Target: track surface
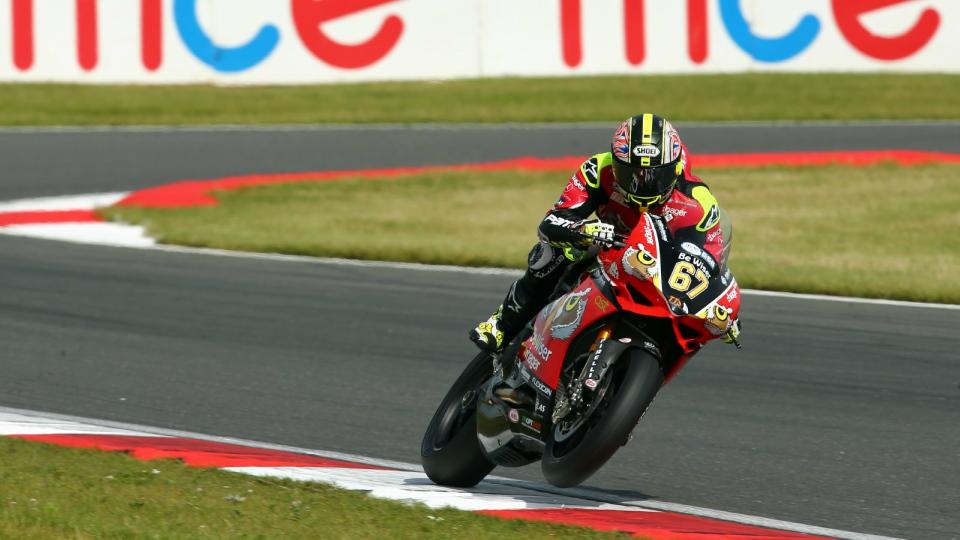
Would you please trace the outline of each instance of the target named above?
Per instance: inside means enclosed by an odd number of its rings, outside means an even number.
[[[473,351],[464,337],[467,329],[501,299],[510,277],[243,259],[86,246],[0,236],[0,340],[4,345],[0,404],[417,462],[421,432],[440,397]],[[663,392],[631,443],[588,484],[671,501],[863,532],[918,538],[952,538],[960,534],[960,429],[959,311],[746,296],[744,300],[745,350],[739,353],[716,344],[707,349]],[[150,168],[179,151],[153,139],[149,148],[126,147],[116,166],[89,155],[72,170],[100,172],[68,181],[67,157],[32,162],[22,156],[51,151],[24,143],[5,177],[2,198],[124,189],[183,177],[280,170],[286,153],[277,149],[277,162],[250,168],[252,157],[221,142],[208,144],[223,151],[202,157],[192,155],[157,172]],[[121,145],[142,137],[177,141],[165,133],[70,135],[73,150],[89,148],[108,156],[119,148],[99,148],[106,137]],[[508,157],[502,134],[487,130],[443,133],[445,139],[474,137],[495,147],[484,158]],[[358,166],[315,146],[315,158],[288,165],[292,169]],[[277,133],[206,132],[195,136],[207,141],[225,136],[281,144]],[[370,166],[442,160],[424,148],[425,154],[371,160]],[[497,472],[539,480],[538,468]],[[17,134],[38,144],[65,134]],[[29,169],[36,182],[19,185],[15,171]],[[158,178],[128,180],[138,166]],[[480,157],[467,151],[456,156],[467,162]],[[238,156],[248,168],[225,163]],[[344,145],[359,144],[352,132]],[[738,151],[757,150],[741,141]],[[556,155],[578,152],[564,146]]]
[[[186,128],[182,129],[80,131],[48,129],[24,130],[0,130],[0,161],[3,165],[0,201],[18,198],[132,190],[184,179],[260,173],[369,168],[476,162],[530,155],[544,157],[593,154],[609,146],[611,125],[561,126],[529,125],[504,129],[495,126],[421,127],[373,126],[330,129],[293,128],[253,130]],[[871,124],[809,125],[678,125],[693,155],[703,153],[904,148],[922,150],[960,152],[960,124]]]

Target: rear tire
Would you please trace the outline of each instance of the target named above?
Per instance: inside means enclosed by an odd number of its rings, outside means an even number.
[[[484,352],[475,357],[455,382],[439,406],[426,431],[421,446],[422,465],[428,477],[437,484],[454,487],[473,487],[492,471],[495,466],[485,455],[477,437],[476,422],[476,401],[479,396],[479,388],[492,374],[492,362],[490,354]],[[475,395],[469,397],[471,390]]]
[[[581,483],[603,466],[624,443],[652,401],[664,381],[658,360],[648,352],[640,349],[629,349],[614,365],[609,376],[619,377],[619,381],[613,380],[607,392],[602,398],[605,402],[590,414],[601,416],[589,419],[578,429],[587,431],[558,443],[555,437],[560,427],[554,426],[548,436],[542,461],[542,472],[548,482],[558,487],[570,487]],[[623,368],[621,363],[628,363]]]

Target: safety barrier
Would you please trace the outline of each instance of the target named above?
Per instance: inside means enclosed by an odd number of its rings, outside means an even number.
[[[0,42],[0,81],[262,84],[284,84],[384,80],[423,80],[499,76],[550,76],[600,74],[699,73],[762,71],[863,71],[960,72],[960,2],[949,0],[300,0],[0,0]]]

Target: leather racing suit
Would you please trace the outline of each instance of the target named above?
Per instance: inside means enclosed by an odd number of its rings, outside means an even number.
[[[602,221],[613,225],[618,233],[626,234],[639,222],[641,211],[625,202],[615,186],[611,151],[592,156],[584,162],[568,182],[559,199],[548,212],[538,228],[540,242],[532,248],[528,257],[528,267],[524,275],[511,286],[503,304],[500,327],[504,333],[504,344],[508,343],[533,316],[545,305],[563,273],[572,261],[564,252],[583,241],[577,232],[579,223],[594,213]],[[675,240],[693,243],[705,251],[704,261],[707,267],[719,270],[725,240],[721,231],[719,205],[707,186],[692,173],[691,162],[687,149],[683,146],[684,170],[667,202],[650,210],[652,214],[662,216]]]

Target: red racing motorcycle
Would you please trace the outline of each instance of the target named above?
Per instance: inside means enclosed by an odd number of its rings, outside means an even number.
[[[571,272],[555,297],[500,354],[482,353],[473,359],[445,396],[427,428],[421,447],[422,464],[429,479],[442,486],[473,487],[497,466],[518,467],[540,460],[545,479],[555,486],[576,486],[597,471],[626,441],[661,387],[708,341],[727,335],[739,348],[733,328],[739,312],[740,290],[726,263],[730,242],[719,262],[691,242],[674,242],[661,218],[645,213],[628,237],[619,237]],[[725,239],[730,237],[729,220],[722,218]]]

